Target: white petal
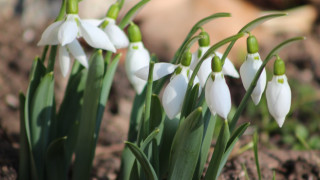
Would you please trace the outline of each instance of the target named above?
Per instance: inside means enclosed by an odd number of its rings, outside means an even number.
[[[231,98],[229,89],[226,83],[222,73],[215,73],[215,79],[211,84],[210,82],[211,87],[206,88],[206,93],[209,93],[208,95],[206,94],[206,97],[207,103],[210,109],[213,114],[216,113],[223,118],[226,119],[231,109]],[[210,81],[212,81],[211,77],[210,76]]]
[[[55,45],[59,44],[58,37],[58,32],[60,27],[63,22],[64,21],[59,21],[55,22],[48,27],[47,27],[43,33],[41,38],[37,45],[39,46],[44,45]]]
[[[69,54],[65,46],[59,46],[59,62],[62,75],[65,77],[67,76],[70,66],[70,59]]]
[[[211,61],[212,57],[208,57],[210,58],[205,59],[201,65],[197,75],[199,79],[201,87],[204,87],[209,75],[211,72]]]
[[[104,20],[92,19],[83,19],[80,21],[92,24],[94,26],[98,27],[103,21]]]
[[[191,65],[190,66],[192,70],[194,70],[198,63],[200,59],[206,52],[210,47],[211,46],[207,46],[205,47],[199,47],[199,48],[196,52],[195,51],[192,55]]]
[[[281,75],[283,76],[274,76],[272,80],[268,84],[266,91],[266,95],[268,108],[270,113],[275,119],[281,128],[283,124],[286,116],[289,113],[291,104],[291,91],[290,87],[287,82],[287,79],[285,75]],[[278,80],[280,80],[284,83],[279,83]]]
[[[188,81],[188,80],[184,75],[180,74],[174,78],[172,79],[165,89],[164,92],[162,99],[163,106],[166,113],[169,118],[172,119],[177,115],[180,113],[182,106],[187,87]]]
[[[76,20],[78,17],[77,15],[67,15],[67,17],[65,21],[60,27],[59,31],[58,32],[58,38],[61,45],[63,46],[70,43],[75,39],[76,39],[78,33],[78,29],[77,25]]]
[[[80,30],[81,34],[86,41],[89,45],[95,48],[107,50],[112,52],[116,52],[116,50],[109,38],[102,30],[95,26],[89,23],[84,21],[80,21]]]
[[[153,74],[153,81],[155,81],[169,74],[173,73],[177,65],[176,65],[169,63],[157,63],[154,65]],[[149,70],[149,66],[145,66],[147,67],[144,67],[135,72],[135,75],[140,78],[144,80],[147,80],[148,78]]]
[[[247,90],[249,87],[256,73],[262,64],[262,62],[258,53],[254,53],[256,54],[248,54],[245,62],[241,65],[240,70],[241,79],[245,89]],[[266,73],[265,69],[264,69],[261,74],[251,96],[256,106],[258,104],[260,100],[266,85]]]
[[[211,108],[209,106],[211,106],[212,102],[211,93],[211,89],[213,82],[212,78],[210,76],[210,79],[209,77],[205,87],[205,96],[206,102],[207,104],[210,109],[211,113],[214,115],[217,113]]]
[[[104,30],[105,32],[108,36],[115,47],[115,48],[119,49],[128,47],[129,43],[129,41],[125,33],[115,24],[111,22],[109,22],[109,23],[105,28]]]
[[[125,67],[128,78],[137,93],[140,94],[146,84],[146,81],[141,79],[137,77],[134,73],[140,69],[149,65],[150,60],[150,56],[148,51],[144,48],[142,43],[137,43],[137,49],[131,48],[128,49],[128,51],[125,62]]]
[[[83,49],[78,41],[78,40],[75,39],[74,41],[67,45],[66,45],[70,52],[74,57],[77,60],[85,67],[88,68],[88,61],[85,53]]]

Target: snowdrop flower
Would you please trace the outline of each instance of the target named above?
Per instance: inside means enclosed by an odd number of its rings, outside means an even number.
[[[190,77],[191,79],[192,71],[189,66],[191,61],[192,55],[190,51],[187,51],[184,55],[182,59],[180,64],[176,65],[169,63],[155,63],[153,71],[153,82],[169,74],[173,74],[168,85],[166,87],[163,94],[162,101],[163,106],[166,113],[169,118],[172,119],[178,115],[181,111],[188,84]],[[149,66],[146,66],[135,73],[138,77],[144,80],[147,80],[149,71]],[[195,84],[200,81],[196,77],[193,84]]]
[[[138,70],[149,65],[150,59],[150,55],[148,51],[144,46],[142,42],[141,34],[140,30],[138,26],[132,23],[131,23],[128,29],[128,31],[130,42],[125,61],[125,68],[128,78],[130,82],[133,86],[137,94],[141,94],[146,84],[146,80],[143,80],[137,77],[134,73]]]
[[[283,61],[283,59],[282,61],[278,55],[277,58],[274,64],[274,75],[272,79],[268,84],[266,91],[266,95],[268,108],[270,113],[274,118],[279,126],[281,128],[284,122],[285,118],[288,113],[290,109],[291,103],[291,90],[289,85],[287,81],[287,78],[285,74],[285,65]]]
[[[107,34],[115,48],[118,49],[124,48],[128,47],[129,43],[129,41],[126,35],[116,24],[116,19],[120,10],[119,4],[117,2],[110,7],[108,12],[106,18],[104,18],[102,23],[101,26],[101,27],[106,34]]]
[[[57,21],[50,25],[43,33],[38,45],[59,45],[59,57],[60,65],[63,76],[66,76],[69,70],[70,64],[70,59],[69,52],[84,66],[87,68],[88,64],[86,56],[78,41],[77,42],[77,37],[83,37],[90,46],[97,48],[111,51],[115,52],[116,50],[106,34],[100,29],[91,24],[89,20],[81,20],[78,14],[78,0],[67,0],[66,15],[65,20]]]
[[[247,39],[247,49],[248,53],[245,62],[241,65],[240,70],[240,74],[243,85],[246,91],[250,86],[252,81],[258,70],[262,64],[262,61],[258,52],[259,49],[257,40],[254,36],[250,35]],[[253,91],[251,96],[255,105],[257,105],[259,102],[264,91],[266,84],[266,72],[264,68],[257,82],[256,86]]]
[[[212,72],[209,77],[205,89],[205,98],[207,103],[210,110],[213,115],[217,114],[223,118],[226,119],[231,109],[231,98],[230,91],[226,83],[221,65],[221,61],[219,57],[220,56],[214,56],[212,60]]]
[[[203,38],[202,38],[198,41],[199,45],[199,50],[192,54],[191,68],[193,71],[202,57],[207,51],[210,47],[210,38],[208,33],[202,30],[203,31],[199,34],[205,37]],[[197,74],[198,77],[200,82],[201,87],[204,87],[208,77],[211,72],[211,61],[214,55],[212,55],[203,61]],[[236,78],[239,78],[239,75],[237,71],[231,61],[227,58],[226,58],[222,69],[222,73],[229,76]],[[223,54],[219,53],[220,52],[215,52],[216,55],[220,58],[222,58]]]

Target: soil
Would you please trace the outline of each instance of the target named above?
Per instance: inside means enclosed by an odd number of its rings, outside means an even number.
[[[0,179],[5,180],[9,180],[16,179],[18,175],[19,149],[19,107],[18,96],[19,92],[26,92],[31,65],[34,55],[41,55],[41,48],[35,46],[43,29],[44,28],[26,30],[23,32],[19,17],[14,17],[7,19],[0,19],[1,28],[0,29]],[[116,179],[120,166],[120,159],[122,150],[124,146],[122,141],[126,140],[131,106],[133,99],[134,93],[125,75],[123,61],[121,61],[119,68],[116,74],[114,82],[101,127],[92,174],[92,179]],[[262,179],[272,179],[273,171],[276,173],[276,179],[305,180],[320,179],[320,151],[298,151],[274,149],[270,150],[262,146],[259,150],[260,165],[262,173]],[[319,53],[320,44],[319,38],[320,26],[315,26],[313,34],[310,33],[311,41],[306,41],[299,45],[293,46],[288,57],[290,62],[288,73],[292,75],[307,69],[300,66],[300,60],[305,59],[306,56],[318,61],[311,61],[302,65],[313,67],[312,71],[308,71],[306,75],[297,77],[304,81],[308,81],[318,87],[320,82],[320,57]],[[254,158],[253,151],[249,150],[237,156],[237,151],[239,147],[248,142],[249,136],[244,136],[235,149],[225,167],[220,178],[221,180],[234,179],[245,179],[244,166],[246,169],[250,178],[253,179],[258,179]],[[61,101],[66,82],[61,76],[59,70],[57,70],[56,85],[57,102]],[[270,48],[266,42],[262,49],[267,52]],[[230,80],[231,84],[236,87],[240,86],[239,82],[234,82]],[[232,92],[234,98],[238,96],[241,91]],[[240,100],[235,100],[236,105]],[[294,50],[299,48],[299,52]]]

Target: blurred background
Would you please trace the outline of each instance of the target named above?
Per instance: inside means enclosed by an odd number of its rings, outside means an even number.
[[[252,134],[257,128],[260,133],[260,150],[261,166],[263,174],[272,176],[272,169],[276,170],[278,179],[294,179],[298,177],[320,179],[320,87],[320,0],[314,0],[157,0],[152,0],[141,10],[134,20],[141,28],[145,45],[150,52],[156,54],[161,61],[169,61],[182,42],[191,28],[199,20],[216,12],[230,12],[232,17],[215,20],[205,25],[204,29],[211,35],[211,44],[236,33],[246,24],[257,17],[273,12],[288,12],[288,16],[275,19],[267,22],[257,28],[252,32],[258,39],[260,46],[260,54],[263,59],[272,48],[285,39],[296,36],[306,36],[307,40],[296,43],[281,51],[280,55],[286,63],[287,73],[293,96],[291,110],[281,130],[269,114],[265,98],[256,107],[251,101],[242,116],[240,122],[251,122],[251,126],[236,147],[220,179],[244,178],[242,164],[246,166],[250,177],[257,177],[250,144],[252,140]],[[0,0],[0,179],[17,179],[19,140],[19,111],[18,92],[26,92],[32,60],[42,52],[42,48],[36,45],[39,40],[44,29],[55,19],[60,7],[61,0]],[[124,70],[124,59],[126,50],[120,50],[123,56],[116,75],[100,131],[99,144],[96,151],[95,165],[92,176],[96,179],[115,179],[120,166],[120,157],[124,141],[127,135],[131,106],[134,96],[134,92],[126,77]],[[79,13],[81,18],[102,18],[114,0],[84,0],[80,2]],[[227,78],[235,109],[239,104],[245,92],[240,79]],[[238,69],[245,58],[246,52],[245,37],[236,43],[229,56]],[[62,99],[67,79],[62,77],[58,65],[55,69],[56,81],[56,98],[58,105]],[[138,1],[134,0],[127,0],[120,14],[118,20]],[[269,81],[272,75],[272,62],[267,69]],[[83,46],[87,47],[89,57],[91,49],[82,41]],[[192,51],[197,50],[197,45],[193,45]],[[218,50],[224,52],[224,47]]]

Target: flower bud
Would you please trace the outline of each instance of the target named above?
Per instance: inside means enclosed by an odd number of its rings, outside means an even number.
[[[142,39],[140,29],[137,25],[132,22],[129,27],[128,29],[128,33],[130,42],[140,42]]]
[[[274,75],[284,75],[285,73],[285,64],[283,60],[278,56],[277,57],[277,58],[274,63]]]
[[[66,9],[66,14],[78,14],[78,0],[67,0]]]
[[[190,52],[190,48],[189,50],[185,52],[181,60],[181,64],[184,66],[188,67],[190,65],[192,57],[192,53]]]
[[[210,45],[210,38],[208,33],[204,31],[203,31],[199,34],[203,36],[203,38],[199,39],[198,42],[200,47],[205,47]]]
[[[117,19],[119,11],[120,11],[120,8],[118,3],[116,3],[112,5],[111,6],[108,11],[106,17],[113,19]]]
[[[216,54],[212,59],[211,67],[213,72],[221,72],[222,71],[221,60],[220,59]]]
[[[247,51],[249,54],[253,54],[258,52],[259,51],[259,47],[257,39],[256,40],[255,36],[251,35],[247,38]]]

